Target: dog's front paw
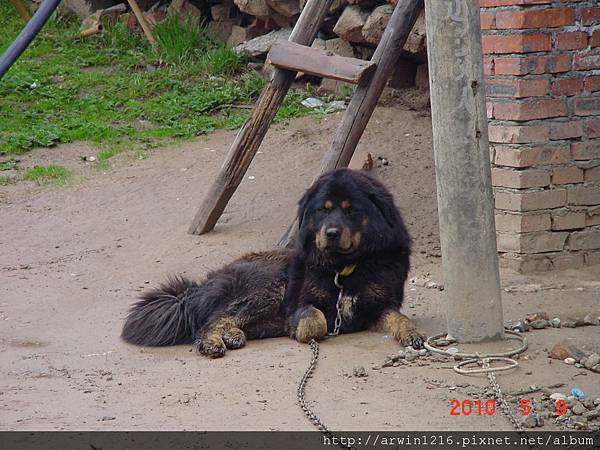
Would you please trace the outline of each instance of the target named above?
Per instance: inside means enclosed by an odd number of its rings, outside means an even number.
[[[426,338],[425,336],[420,333],[416,330],[408,330],[404,335],[400,336],[399,340],[403,346],[411,346],[416,350],[423,348]]]
[[[327,321],[322,311],[312,306],[306,306],[297,311],[294,316],[294,320],[297,324],[294,329],[292,337],[302,343],[309,343],[312,339],[321,340],[327,336]]]
[[[224,356],[226,352],[226,346],[221,336],[217,334],[211,334],[213,335],[204,336],[196,340],[195,344],[198,352],[205,356],[212,358],[219,358]]]

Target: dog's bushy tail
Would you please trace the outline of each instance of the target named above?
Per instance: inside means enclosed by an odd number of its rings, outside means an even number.
[[[172,277],[158,288],[142,294],[141,299],[132,306],[123,328],[121,337],[129,343],[146,346],[164,346],[193,343],[195,337],[197,326],[189,299],[199,288],[198,284],[183,277]]]

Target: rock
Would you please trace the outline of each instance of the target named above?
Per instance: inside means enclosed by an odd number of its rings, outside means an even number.
[[[253,16],[265,17],[269,16],[270,12],[269,6],[267,4],[266,0],[234,0],[234,2],[242,12],[246,13]]]
[[[301,9],[298,0],[266,0],[267,5],[277,13],[285,17],[289,18],[294,16],[300,13]]]
[[[526,332],[529,328],[527,324],[523,320],[519,320],[512,324],[511,325],[511,330],[521,332]]]
[[[566,401],[567,397],[565,394],[559,393],[554,393],[550,395],[550,398],[555,401],[557,401],[561,400]]]
[[[227,41],[228,46],[234,47],[247,41],[251,39],[247,28],[236,25],[234,25],[231,30],[230,35]]]
[[[538,312],[530,314],[529,313],[526,317],[526,321],[532,322],[540,320],[544,320],[548,321],[549,317],[547,313],[545,312]]]
[[[600,364],[600,357],[597,353],[593,353],[585,360],[584,365],[587,369],[591,369],[595,366],[599,364]]]
[[[190,21],[198,25],[202,19],[202,12],[188,0],[173,0],[169,6],[167,10],[167,15],[172,16],[178,17],[181,22]]]
[[[404,359],[406,355],[406,352],[403,350],[399,350],[397,355],[399,359]]]
[[[381,366],[376,364],[377,365],[373,365],[372,368],[372,370],[377,370],[375,371],[381,370]]]
[[[587,314],[583,319],[584,324],[587,325],[591,325],[596,326],[600,325],[600,317],[596,317],[591,314]]]
[[[348,42],[340,38],[329,39],[329,40],[325,41],[325,50],[335,53],[337,55],[345,57],[354,57],[354,53],[352,45]]]
[[[556,328],[560,328],[561,324],[561,320],[558,318],[553,318],[550,322],[552,326],[552,327]]]
[[[576,402],[572,409],[573,414],[577,415],[581,415],[587,411],[587,410],[584,405],[580,402]]]
[[[568,328],[574,328],[576,327],[576,323],[575,321],[571,319],[568,319],[562,322],[562,326]]]
[[[419,357],[418,353],[415,353],[411,352],[406,354],[405,359],[406,361],[410,362],[417,359]]]
[[[574,365],[576,362],[574,358],[569,357],[564,359],[564,363],[568,365]]]
[[[381,39],[385,29],[394,10],[393,6],[387,4],[376,7],[368,17],[362,29],[362,35],[365,41],[371,44],[377,45]]]
[[[545,320],[539,319],[541,320],[536,320],[532,322],[529,324],[532,328],[537,329],[542,329],[547,328],[551,325],[550,324],[547,320]]]
[[[210,8],[212,20],[215,21],[227,21],[231,17],[232,13],[232,3],[225,2],[225,3],[215,5]]]
[[[543,419],[533,412],[532,414],[527,415],[523,421],[521,423],[524,428],[533,428],[538,427],[543,425]]]
[[[428,352],[427,349],[421,349],[417,351],[418,355],[421,356],[426,356]]]
[[[569,357],[575,359],[573,360],[578,360],[586,356],[583,352],[572,344],[567,340],[562,340],[555,344],[550,352],[549,356],[550,358],[563,360]]]
[[[418,17],[410,33],[404,46],[404,51],[409,53],[421,63],[425,63],[427,60],[427,49],[426,34],[425,15],[423,10]]]
[[[594,366],[589,370],[591,370],[596,373],[600,373],[600,364],[598,364]]]
[[[345,40],[351,42],[363,42],[362,30],[368,16],[368,12],[363,11],[357,6],[347,6],[339,18],[333,30],[334,33]]]
[[[213,39],[223,43],[228,43],[230,38],[232,34],[232,30],[234,26],[234,23],[230,21],[211,21],[207,26],[206,31],[209,36]]]
[[[357,366],[353,368],[353,375],[356,377],[368,377],[368,374],[363,366]]]
[[[265,35],[254,38],[235,47],[235,50],[239,53],[243,53],[253,58],[257,58],[266,55],[274,43],[279,39],[288,39],[291,33],[291,29],[288,28],[284,29],[273,31]]]

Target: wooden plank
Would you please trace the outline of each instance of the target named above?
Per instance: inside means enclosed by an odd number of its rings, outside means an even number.
[[[285,40],[279,40],[274,44],[269,53],[267,58],[270,63],[279,68],[291,70],[321,77],[344,81],[350,83],[357,84],[365,77],[369,77],[374,71],[377,65],[373,62],[349,57],[342,57],[330,51],[320,49],[301,45]]]
[[[153,47],[157,42],[152,31],[152,27],[146,19],[143,13],[136,0],[127,0],[127,1],[131,8],[136,18],[148,40]]]
[[[412,28],[424,6],[424,0],[400,0],[396,6],[380,42],[372,58],[377,66],[371,78],[361,80],[338,128],[332,145],[322,160],[319,175],[341,167],[347,167],[388,80],[398,61],[405,43]],[[290,246],[297,230],[297,222],[295,220],[278,243],[279,246]]]
[[[20,0],[11,0],[11,1],[15,7],[15,8],[21,17],[25,22],[28,22],[31,18],[31,16],[29,12],[26,7],[22,4]]]
[[[275,68],[272,78],[262,92],[250,117],[242,127],[230,149],[216,179],[210,188],[193,220],[188,232],[192,234],[203,234],[213,229],[231,197],[241,182],[267,131],[277,111],[295,78],[297,72]],[[289,40],[301,45],[311,45],[333,0],[309,0],[305,6],[293,30]]]

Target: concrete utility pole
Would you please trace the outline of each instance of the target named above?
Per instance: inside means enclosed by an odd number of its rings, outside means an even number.
[[[426,19],[432,115],[441,245],[448,327],[448,334],[460,342],[475,342],[502,338],[504,334],[493,204],[482,55],[479,0],[426,0]]]

